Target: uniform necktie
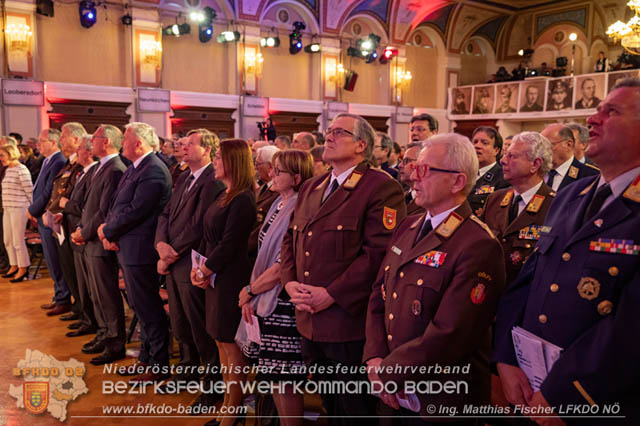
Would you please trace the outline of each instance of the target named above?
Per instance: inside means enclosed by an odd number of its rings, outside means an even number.
[[[548,177],[547,182],[546,182],[549,187],[553,187],[554,180],[557,174],[559,173],[554,169],[553,169],[548,172]]]
[[[422,227],[419,232],[415,241],[414,245],[418,243],[420,241],[433,229],[432,227],[431,220],[429,219],[424,222]]]
[[[585,212],[583,219],[583,223],[585,223],[595,216],[599,212],[603,205],[605,201],[612,193],[611,186],[607,183],[606,183],[597,189],[592,199]]]
[[[330,196],[339,186],[337,179],[334,179],[328,192],[326,192],[323,198],[322,203],[324,203]]]
[[[519,205],[522,200],[522,199],[521,195],[517,195],[514,199],[509,209],[509,224],[510,224],[517,218],[519,210]]]

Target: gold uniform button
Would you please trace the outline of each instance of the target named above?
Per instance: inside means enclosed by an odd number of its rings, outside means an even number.
[[[388,318],[389,320],[393,320],[394,317],[392,313],[389,313]]]
[[[403,278],[404,276],[404,272],[400,272],[399,275],[400,278]]]
[[[550,291],[555,293],[556,292],[559,290],[559,285],[554,283],[555,284],[551,284],[550,289]]]
[[[392,337],[393,338],[391,334],[388,334],[387,338],[389,342],[392,341]]]
[[[386,271],[388,271],[390,269],[390,265],[386,265],[384,269]]]
[[[393,299],[397,299],[398,297],[397,293],[395,292],[394,291],[392,295]]]
[[[309,271],[305,271],[304,274],[305,277],[309,277],[310,274]]]
[[[547,323],[548,318],[547,317],[546,315],[542,314],[538,317],[539,322],[543,324]]]
[[[342,225],[338,225],[337,228],[337,230],[342,230],[343,228],[343,226]]]
[[[309,231],[307,235],[310,237],[312,236],[312,231]]]
[[[309,257],[310,256],[310,252],[306,251],[305,254],[306,257]]]
[[[608,269],[608,271],[609,275],[613,277],[617,276],[619,273],[619,269],[617,267],[613,266]]]
[[[423,284],[423,280],[422,279],[418,279],[420,280],[417,280],[417,285],[420,286]]]
[[[566,252],[562,254],[562,257],[563,261],[568,261],[572,258],[571,257],[570,253]]]
[[[597,309],[599,314],[603,316],[610,314],[612,311],[613,305],[611,301],[605,300],[598,304]]]

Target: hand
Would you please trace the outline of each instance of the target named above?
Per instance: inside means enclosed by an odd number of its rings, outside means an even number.
[[[31,223],[35,226],[37,226],[37,219],[31,215],[27,208],[26,210],[26,216]]]
[[[524,372],[518,367],[502,363],[498,363],[497,366],[498,373],[502,383],[506,398],[511,403],[515,405],[528,405],[533,395],[533,391]]]
[[[64,209],[67,204],[69,200],[68,198],[64,197],[62,197],[59,202],[59,204],[60,208]]]
[[[371,383],[378,383],[380,387],[383,383],[376,371],[376,367],[380,365],[383,359],[381,357],[377,357],[371,359],[367,361],[368,378]],[[383,390],[382,390],[379,395],[383,402],[387,405],[399,411],[400,407],[395,395],[389,394]]]
[[[171,264],[175,262],[179,259],[179,255],[172,247],[172,246],[165,242],[157,242],[156,249],[161,259],[167,264]]]
[[[158,274],[163,275],[168,275],[169,273],[168,267],[169,265],[161,259],[159,259],[157,263],[157,270]]]
[[[47,214],[43,214],[42,217],[42,219],[44,226],[49,227],[50,227],[49,222],[48,224]]]
[[[541,426],[564,426],[566,423],[555,414],[537,414],[539,415],[530,416],[531,419]],[[540,391],[538,391],[533,394],[530,401],[529,406],[539,408],[538,412],[543,413],[548,412],[546,411],[551,412],[551,408],[546,400]]]
[[[253,324],[252,319],[252,315],[254,315],[254,311],[250,303],[245,303],[247,304],[242,305],[242,316],[245,322],[246,322],[250,325],[252,325]]]
[[[204,263],[200,266],[200,269],[202,272],[207,278],[213,274],[213,270],[212,272]]]
[[[81,232],[82,230],[79,226],[71,235],[72,242],[77,245],[85,245],[86,243],[83,239]]]
[[[199,288],[206,289],[209,284],[209,280],[208,277],[200,278],[198,275],[198,269],[194,268],[192,268],[190,275],[191,280],[192,284],[193,285]]]
[[[305,284],[301,284],[303,289],[307,291],[308,294],[306,299],[301,302],[309,305],[312,309],[314,314],[315,313],[322,311],[330,307],[335,301],[329,294],[326,288],[322,287]]]
[[[105,238],[106,239],[102,239],[103,248],[108,251],[117,251],[119,250],[119,246],[115,242],[111,242],[109,241]]]
[[[104,234],[103,229],[106,225],[106,223],[102,223],[98,228],[97,233],[100,240],[105,239],[105,235]]]
[[[54,215],[54,223],[58,224],[62,222],[63,217],[62,213],[59,213]]]
[[[243,305],[247,304],[251,301],[252,297],[248,293],[245,287],[243,287],[239,294],[239,301],[238,306],[242,307]]]

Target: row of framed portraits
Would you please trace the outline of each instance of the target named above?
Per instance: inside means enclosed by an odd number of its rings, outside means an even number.
[[[605,73],[585,74],[572,77],[551,78],[547,77],[538,77],[516,82],[499,83],[449,88],[448,112],[451,119],[504,118],[511,115],[527,117],[531,115],[535,116],[541,113],[557,113],[563,111],[569,114],[589,113],[593,111],[620,79],[639,76],[640,70],[630,70]]]

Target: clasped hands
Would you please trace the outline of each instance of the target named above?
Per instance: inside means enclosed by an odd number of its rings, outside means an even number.
[[[304,311],[314,314],[330,307],[335,301],[326,288],[302,283],[295,281],[291,281],[286,284],[285,288],[290,297],[290,301],[294,304],[297,310]]]
[[[198,270],[198,268],[192,268],[190,275],[191,281],[194,286],[204,289],[206,289],[210,281],[210,276],[214,273],[210,269],[206,267],[203,263]]]
[[[111,242],[105,237],[104,232],[104,228],[106,225],[106,223],[102,223],[98,228],[97,233],[102,243],[105,250],[112,251],[118,251],[119,249],[117,243],[113,242]]]
[[[169,275],[169,266],[175,262],[179,259],[179,255],[172,246],[165,242],[157,242],[156,249],[160,258],[157,263],[157,272],[161,275]]]

